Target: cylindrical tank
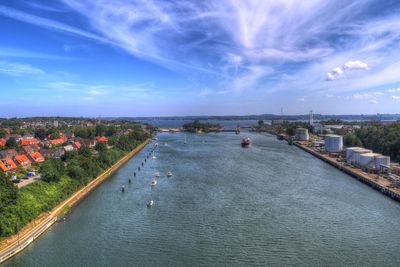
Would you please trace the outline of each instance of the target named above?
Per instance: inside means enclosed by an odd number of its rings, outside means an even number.
[[[361,148],[353,150],[351,155],[350,162],[355,164],[358,165],[360,164],[360,156],[361,154],[372,153],[372,150],[363,148]]]
[[[375,158],[375,166],[376,170],[380,170],[382,165],[385,166],[390,167],[390,157],[388,156],[380,155],[376,157]]]
[[[325,148],[327,152],[339,152],[343,150],[343,136],[337,135],[326,135],[325,138]]]
[[[360,149],[360,147],[349,147],[347,148],[346,149],[346,160],[349,162],[351,159],[352,154],[354,150]]]
[[[307,141],[309,140],[309,136],[308,129],[302,128],[297,128],[296,130],[295,137],[297,140],[302,141]]]
[[[375,157],[382,156],[381,154],[371,153],[365,153],[360,155],[360,159],[359,163],[361,167],[369,169],[375,169]]]

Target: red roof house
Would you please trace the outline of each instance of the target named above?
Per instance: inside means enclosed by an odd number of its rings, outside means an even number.
[[[108,138],[104,136],[97,136],[96,139],[98,142],[108,142]]]
[[[7,141],[3,138],[1,138],[0,141],[0,147],[5,146],[6,142]]]
[[[45,159],[41,154],[40,152],[32,152],[34,153],[30,153],[29,156],[32,160],[32,161],[37,162],[44,162],[45,160]]]
[[[16,165],[11,158],[5,158],[0,160],[0,169],[5,172],[8,171],[10,171],[16,169],[17,167]]]
[[[76,141],[73,143],[73,145],[76,149],[80,149],[82,145],[81,144],[80,142]]]
[[[31,162],[25,154],[20,154],[22,155],[18,155],[14,157],[15,162],[20,165],[24,166],[28,166],[32,163]]]
[[[22,146],[36,144],[40,143],[39,142],[39,140],[35,138],[23,138],[25,139],[20,139],[19,141],[19,145]]]

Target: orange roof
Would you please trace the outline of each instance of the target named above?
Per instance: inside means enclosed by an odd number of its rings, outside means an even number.
[[[79,149],[82,145],[81,144],[80,142],[76,141],[74,143],[75,147]]]
[[[96,139],[98,142],[108,142],[108,138],[104,136],[97,136]]]
[[[45,159],[41,154],[40,152],[32,152],[34,153],[30,153],[29,156],[36,162],[41,162],[45,161]]]
[[[4,171],[8,171],[16,169],[17,167],[16,165],[11,158],[5,158],[0,160],[0,168]]]
[[[52,145],[56,145],[63,144],[64,143],[64,139],[60,138],[56,139],[50,140],[49,141]]]
[[[1,139],[0,140],[0,146],[5,146],[6,142],[7,141],[3,138]]]
[[[14,157],[15,161],[19,163],[19,164],[24,166],[27,165],[31,164],[31,162],[25,154],[20,154],[22,155],[18,155]]]
[[[19,145],[21,146],[35,144],[39,143],[39,141],[35,138],[24,138],[26,139],[22,139],[19,141]]]

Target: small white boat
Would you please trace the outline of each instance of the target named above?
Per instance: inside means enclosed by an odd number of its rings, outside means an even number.
[[[152,200],[151,200],[147,203],[147,207],[149,207],[149,208],[153,206],[154,205],[154,201]]]
[[[170,171],[168,172],[167,173],[167,177],[171,177],[172,176],[172,172]]]
[[[160,172],[155,172],[155,177],[160,177]]]
[[[153,186],[157,185],[157,181],[155,180],[153,180],[150,185]]]

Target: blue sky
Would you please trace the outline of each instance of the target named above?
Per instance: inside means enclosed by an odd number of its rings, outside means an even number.
[[[400,113],[400,2],[396,0],[320,0],[274,0],[211,0],[207,1],[137,0],[68,0],[36,1],[0,0],[0,116],[5,117],[42,115],[93,116],[234,115],[274,113],[279,114],[282,107],[285,114],[305,114],[310,110],[323,114],[347,114]]]

